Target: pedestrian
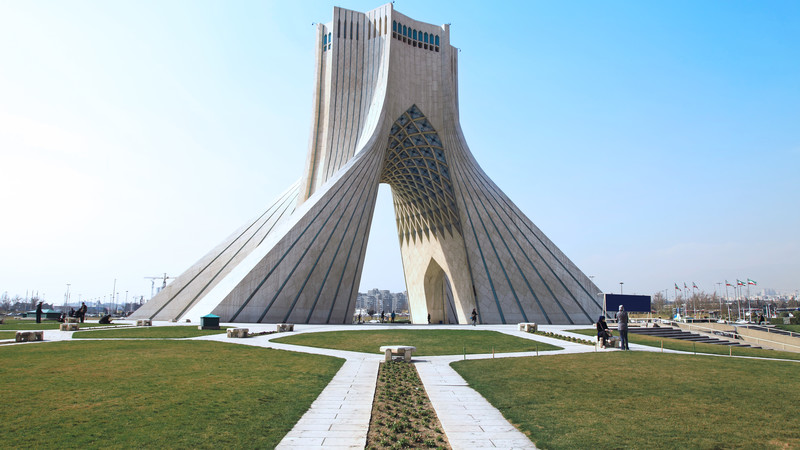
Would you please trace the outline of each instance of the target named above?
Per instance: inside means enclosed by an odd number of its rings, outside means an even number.
[[[80,320],[81,323],[84,323],[86,313],[88,308],[87,307],[84,301],[81,305],[77,312],[77,316]]]
[[[391,314],[391,322],[393,323],[395,322],[395,318],[396,316],[395,311],[392,311]]]
[[[385,312],[383,311],[381,311],[380,320],[381,323],[384,323],[385,321]]]
[[[360,313],[358,314],[357,323],[360,324],[362,323],[362,314]]]
[[[42,307],[43,303],[40,301],[37,306],[36,311],[36,323],[41,323],[42,312]]]
[[[607,340],[610,336],[610,332],[607,324],[603,315],[600,315],[598,321],[596,324],[598,340],[599,338],[601,341],[601,348],[605,348],[607,344]]]
[[[617,315],[618,329],[620,336],[621,350],[629,350],[628,341],[628,316],[624,309],[623,305],[619,305],[619,311]]]
[[[474,308],[471,314],[471,319],[473,327],[474,326],[476,326],[478,314],[476,308]]]
[[[430,324],[431,322],[431,317],[430,313],[428,313],[427,318],[427,323]]]

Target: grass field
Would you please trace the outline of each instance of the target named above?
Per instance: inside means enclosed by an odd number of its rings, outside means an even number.
[[[0,441],[4,448],[50,448],[63,446],[74,448],[273,448],[294,425],[344,362],[336,358],[214,342],[182,341],[71,341],[43,344],[0,347],[0,380],[4,381],[3,406],[0,410]]]
[[[800,448],[800,416],[797,411],[800,395],[795,382],[800,372],[800,363],[644,352],[604,352],[548,357],[461,361],[451,364],[469,383],[533,440],[538,447],[551,449],[606,448]]]
[[[14,331],[0,331],[0,339],[14,339],[16,335],[16,332]]]
[[[220,330],[199,330],[197,326],[159,326],[157,327],[146,327],[122,328],[103,330],[81,331],[73,333],[73,338],[81,339],[82,338],[92,339],[107,338],[178,338],[186,338],[225,333],[228,327],[221,327]]]
[[[783,330],[790,331],[796,333],[800,333],[800,325],[786,325],[780,324],[782,325],[776,325],[776,327]]]
[[[629,342],[654,347],[660,347],[662,342],[665,349],[711,354],[728,355],[732,353],[733,356],[747,356],[768,358],[783,359],[800,360],[800,353],[796,353],[762,349],[731,347],[723,345],[690,342],[677,339],[664,338],[642,335],[628,332]],[[571,332],[591,336],[596,336],[596,329],[584,329],[580,330],[568,330]],[[619,336],[616,330],[612,330],[615,336]]]
[[[0,330],[19,330],[23,331],[28,330],[59,330],[60,323],[56,321],[44,321],[38,324],[33,320],[6,319],[4,324],[0,324]],[[108,325],[102,325],[96,322],[85,322],[80,324],[80,328],[91,327],[99,327],[110,326]],[[112,323],[111,326],[116,325]]]
[[[491,353],[493,347],[496,353],[534,351],[558,350],[562,348],[540,342],[515,337],[492,331],[474,330],[366,330],[364,331],[341,331],[299,334],[272,340],[276,342],[322,348],[328,348],[368,353],[379,353],[380,346],[389,345],[408,345],[418,347],[414,355],[424,356],[429,355],[448,355],[461,354],[466,350],[466,354],[484,354]]]

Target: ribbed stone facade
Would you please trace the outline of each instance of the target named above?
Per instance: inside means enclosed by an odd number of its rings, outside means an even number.
[[[209,253],[135,313],[135,317],[162,320],[196,320],[209,312],[220,316],[222,322],[351,323],[379,183],[388,183],[392,190],[412,322],[453,323],[467,323],[474,308],[481,323],[536,322],[546,324],[592,323],[602,312],[598,288],[524,215],[478,166],[465,141],[458,118],[457,50],[450,45],[449,27],[418,22],[394,10],[389,3],[365,14],[335,7],[331,23],[317,25],[316,81],[308,158],[303,176],[263,213]]]

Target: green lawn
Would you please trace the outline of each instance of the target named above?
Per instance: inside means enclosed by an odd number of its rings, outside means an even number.
[[[629,332],[629,342],[644,345],[660,348],[662,341],[665,349],[712,354],[729,355],[731,352],[733,356],[747,356],[768,358],[800,360],[800,353],[787,352],[762,349],[731,347],[723,345],[700,343],[695,343],[688,341],[635,334]],[[569,332],[591,336],[596,336],[596,329],[584,329],[580,330],[569,330]],[[618,336],[617,330],[612,330],[614,335]]]
[[[796,333],[800,333],[800,325],[786,325],[780,324],[782,325],[776,325],[776,329],[777,328],[787,331],[790,331]]]
[[[16,335],[16,331],[0,331],[0,339],[15,339]]]
[[[451,364],[469,383],[533,440],[537,447],[551,449],[608,448],[800,448],[800,416],[797,412],[800,396],[795,381],[800,373],[800,363],[644,352],[605,352],[543,357],[459,361]]]
[[[6,319],[3,324],[0,324],[0,330],[59,330],[60,323],[56,321],[44,321],[38,324],[33,320]],[[96,322],[85,322],[80,324],[80,328],[93,327],[104,327],[110,325],[102,325]],[[116,325],[112,323],[111,326]]]
[[[526,339],[519,338],[493,331],[474,330],[366,330],[364,331],[341,331],[298,334],[272,340],[275,342],[321,348],[328,348],[368,353],[379,353],[380,346],[389,345],[409,345],[417,347],[416,356],[463,354],[466,347],[466,354],[485,354],[492,353],[492,348],[496,353],[534,351],[560,350],[560,347]]]
[[[225,333],[228,327],[223,327],[219,330],[199,330],[197,326],[160,326],[156,327],[142,327],[122,328],[103,330],[96,330],[81,332],[75,332],[72,338],[85,338],[89,339],[108,338],[186,338]]]
[[[32,345],[0,347],[0,380],[4,381],[3,406],[0,410],[0,441],[4,448],[50,448],[54,447],[91,448],[274,448],[308,408],[343,363],[342,359],[224,343],[197,341],[70,341]]]

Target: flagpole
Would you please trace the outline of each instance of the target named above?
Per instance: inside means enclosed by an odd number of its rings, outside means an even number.
[[[729,305],[729,303],[728,286],[729,282],[728,284],[727,280],[725,281],[726,287],[726,304]],[[728,320],[730,320],[730,316],[729,307],[728,308]]]
[[[742,320],[742,314],[740,297],[738,292],[739,290],[739,281],[737,278],[736,293],[737,304],[738,314],[738,320]]]

